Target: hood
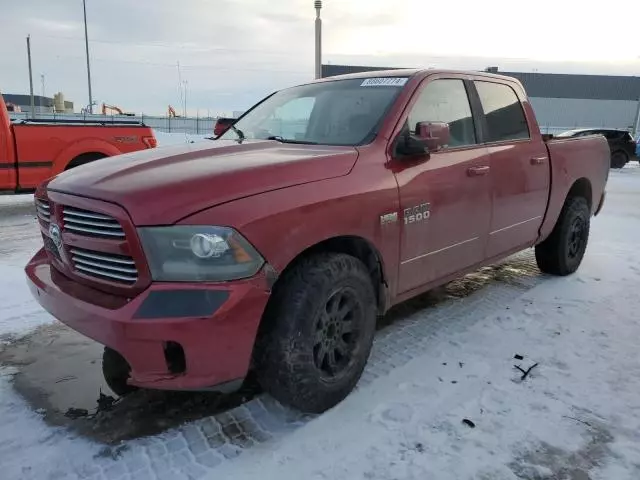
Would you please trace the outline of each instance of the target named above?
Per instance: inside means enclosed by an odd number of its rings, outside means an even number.
[[[65,172],[52,179],[46,187],[51,190],[115,203],[125,208],[137,226],[170,224],[198,211],[240,198],[287,187],[347,175],[352,168],[359,154],[355,148],[306,145],[283,144],[276,141],[247,141],[241,144],[231,140],[215,140],[177,146],[170,146],[107,158]]]

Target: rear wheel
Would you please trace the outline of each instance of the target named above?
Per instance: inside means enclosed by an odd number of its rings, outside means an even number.
[[[629,159],[626,153],[622,151],[617,151],[612,153],[611,158],[611,168],[617,169],[622,168],[625,166]]]
[[[261,330],[256,349],[256,370],[261,386],[279,401],[308,413],[320,413],[339,403],[353,390],[361,375],[369,355],[374,335],[377,311],[373,285],[365,265],[356,258],[343,254],[320,254],[304,259],[289,272],[275,291],[264,320],[267,326]]]
[[[105,381],[111,390],[119,396],[124,396],[138,389],[127,383],[131,370],[131,368],[125,359],[117,352],[109,347],[105,347],[102,359],[102,370]]]
[[[560,216],[551,234],[546,240],[535,247],[536,260],[539,267],[545,273],[562,276],[571,274],[577,270],[584,256],[587,246],[590,228],[590,211],[586,199],[582,197],[572,197],[566,201]]]

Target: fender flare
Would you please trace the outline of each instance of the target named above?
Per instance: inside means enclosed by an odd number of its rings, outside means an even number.
[[[88,153],[99,153],[108,156],[118,155],[122,153],[118,148],[106,141],[101,139],[90,138],[75,142],[68,146],[58,154],[54,160],[51,175],[54,176],[64,171],[68,164],[74,159],[80,155]]]

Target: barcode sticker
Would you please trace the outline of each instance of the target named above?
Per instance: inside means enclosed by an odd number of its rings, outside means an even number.
[[[376,78],[368,78],[364,80],[361,84],[361,86],[404,86],[409,78],[406,77],[380,77]]]

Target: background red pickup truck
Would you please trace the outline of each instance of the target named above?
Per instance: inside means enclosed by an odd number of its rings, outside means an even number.
[[[481,266],[535,245],[537,263],[544,272],[564,276],[577,270],[587,247],[591,217],[601,210],[609,168],[609,148],[603,136],[544,141],[523,88],[516,79],[483,73],[402,70],[334,77],[274,93],[241,117],[218,140],[126,155],[61,174],[37,190],[36,201],[45,246],[25,267],[34,297],[62,322],[107,346],[102,364],[106,379],[117,394],[133,388],[200,389],[238,386],[252,368],[264,388],[280,401],[309,412],[320,412],[340,402],[354,388],[368,359],[378,317],[394,305]]]
[[[46,121],[28,120],[12,124],[2,96],[0,94],[0,191],[11,191],[34,190],[38,184],[50,177],[70,168],[102,158],[149,148],[156,147],[156,140],[151,129],[137,122],[111,122],[105,123],[86,121]]]

